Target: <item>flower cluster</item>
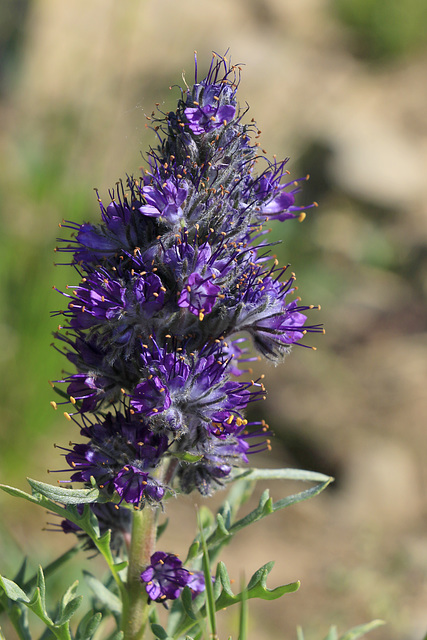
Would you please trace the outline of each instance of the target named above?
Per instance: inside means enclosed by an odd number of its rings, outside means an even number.
[[[158,551],[151,556],[150,563],[141,574],[141,580],[145,585],[145,589],[148,596],[151,601],[163,602],[167,599],[174,599],[178,598],[185,586],[189,587],[194,598],[205,589],[205,583],[203,573],[199,572],[191,572],[184,568],[181,561],[176,555]]]
[[[243,333],[266,358],[277,362],[308,332],[322,331],[319,325],[307,325],[306,309],[294,295],[294,276],[270,257],[264,224],[269,220],[303,219],[305,212],[295,202],[300,180],[288,181],[287,161],[268,160],[251,138],[259,133],[254,123],[245,124],[236,98],[240,69],[215,55],[205,79],[196,79],[193,86],[182,91],[175,111],[152,117],[159,144],[148,152],[146,169],[141,177],[129,177],[112,191],[107,205],[98,197],[102,220],[96,224],[64,222],[61,226],[72,230],[71,239],[61,239],[57,251],[69,254],[79,282],[66,288],[67,307],[56,313],[62,316],[56,343],[76,370],[58,381],[66,384],[73,411],[65,414],[79,424],[85,443],[71,443],[63,455],[72,470],[71,481],[87,484],[92,476],[104,494],[124,507],[157,506],[170,492],[197,490],[206,496],[219,486],[249,454],[268,447],[268,427],[263,423],[248,423],[244,416],[248,404],[265,396],[262,380],[243,381],[240,364],[248,360],[247,350],[241,345]],[[170,597],[170,583],[162,592],[162,580],[151,579],[149,598]],[[178,576],[174,582],[180,589],[182,573],[170,556],[161,566]],[[152,576],[159,575],[157,556],[153,561]]]

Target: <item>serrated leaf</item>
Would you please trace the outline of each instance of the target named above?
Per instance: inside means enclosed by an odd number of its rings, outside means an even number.
[[[100,581],[88,572],[82,571],[89,586],[94,593],[97,598],[113,613],[120,616],[122,609],[122,604],[119,598],[114,594]]]
[[[273,600],[278,598],[287,593],[295,592],[299,588],[300,583],[296,582],[280,586],[273,589],[268,589],[266,585],[266,579],[274,564],[273,562],[269,562],[255,572],[249,582],[245,592],[246,599],[257,598],[268,600]],[[241,601],[243,596],[242,592],[236,595],[232,594],[228,573],[223,563],[218,563],[222,566],[220,570],[219,575],[223,588],[220,595],[216,601],[216,608],[218,610]]]
[[[154,623],[149,626],[151,626],[151,630],[156,638],[158,638],[161,640],[172,640],[165,630],[160,624]]]
[[[111,530],[109,529],[98,539],[97,544],[99,550],[104,553],[109,553],[110,551],[111,535]]]
[[[53,625],[53,622],[48,614],[42,601],[40,593],[40,589],[37,587],[30,601],[25,605],[47,625]]]
[[[31,479],[32,478],[26,478],[33,491],[49,499],[66,505],[90,503],[96,502],[99,496],[99,490],[96,486],[89,489],[67,489],[56,485],[52,485]]]
[[[102,619],[102,613],[98,612],[94,614],[93,610],[90,610],[82,619],[79,624],[76,631],[75,640],[91,640],[99,625]]]
[[[375,629],[385,624],[385,622],[377,619],[369,623],[360,625],[352,628],[339,639],[342,640],[357,640],[363,636],[370,631]]]

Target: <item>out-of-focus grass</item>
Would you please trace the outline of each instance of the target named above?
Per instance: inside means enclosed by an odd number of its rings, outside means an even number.
[[[372,62],[383,62],[396,61],[427,46],[427,3],[423,0],[332,0],[332,6],[337,15],[347,27],[351,30],[353,37],[352,47],[356,54]]]

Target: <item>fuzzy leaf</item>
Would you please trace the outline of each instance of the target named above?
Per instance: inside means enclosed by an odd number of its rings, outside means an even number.
[[[78,581],[75,581],[67,590],[61,599],[59,607],[59,612],[55,623],[59,626],[63,624],[69,620],[75,611],[80,605],[82,597],[80,596],[76,598],[75,595],[78,585]]]
[[[56,485],[52,485],[27,478],[27,480],[34,492],[38,493],[51,500],[65,504],[79,504],[96,502],[99,496],[99,490],[96,486],[89,489],[67,489]]]
[[[322,483],[327,482],[328,484],[333,481],[333,478],[322,473],[292,468],[272,469],[258,469],[254,468],[246,470],[242,473],[238,474],[233,477],[233,482],[242,479],[253,481],[266,480],[292,480],[309,482]]]
[[[8,606],[8,614],[19,636],[20,640],[32,640],[28,622],[28,611],[25,605],[19,602],[11,602]]]
[[[178,459],[181,461],[192,463],[195,463],[199,461],[203,458],[203,454],[193,454],[186,452],[178,452],[171,454],[171,457]]]
[[[248,514],[235,522],[228,528],[225,525],[224,519],[217,514],[217,526],[208,537],[206,541],[208,548],[216,547],[223,544],[239,531],[271,514],[286,507],[308,499],[317,495],[326,488],[332,479],[328,477],[326,481],[311,488],[285,498],[274,503],[270,497],[268,489],[263,492],[260,499],[258,507]]]
[[[155,637],[161,640],[172,640],[165,630],[160,624],[154,623],[152,624],[151,625],[151,629]]]
[[[270,562],[266,564],[257,571],[255,573],[250,580],[245,591],[236,595],[232,592],[228,573],[224,564],[220,562],[218,566],[217,579],[219,579],[223,588],[219,596],[216,601],[216,609],[218,610],[236,603],[241,602],[243,597],[250,599],[255,597],[266,600],[273,600],[278,598],[287,593],[295,592],[299,588],[300,583],[296,582],[280,586],[270,590],[266,585],[266,580],[267,576],[272,570],[274,563]]]
[[[39,590],[40,594],[40,598],[43,609],[44,611],[46,607],[45,594],[46,596],[45,584],[45,580],[42,568],[41,566],[38,567],[37,578],[37,586]]]
[[[46,624],[50,626],[54,624],[52,620],[48,614],[43,603],[39,587],[37,587],[30,601],[25,605]]]
[[[119,598],[113,593],[100,581],[87,571],[83,571],[84,577],[90,588],[94,593],[97,599],[99,599],[113,614],[120,615],[122,610],[122,604]]]
[[[83,596],[77,596],[68,602],[64,608],[60,617],[56,620],[56,625],[61,626],[68,622],[80,606],[83,600]]]
[[[8,598],[12,600],[17,602],[21,602],[26,604],[30,602],[30,600],[23,590],[14,582],[4,577],[0,576],[0,583],[4,590]]]
[[[82,619],[79,624],[76,631],[75,640],[91,640],[99,625],[102,619],[102,614],[98,612],[94,614],[93,610],[90,610]]]
[[[200,548],[200,542],[196,540],[191,544],[186,558],[184,564],[186,564],[198,555]]]
[[[191,591],[188,587],[184,587],[183,591],[180,598],[183,606],[184,610],[188,617],[195,621],[197,620],[197,615],[193,608],[192,601],[192,595]]]
[[[352,628],[339,639],[342,640],[357,640],[363,636],[370,631],[375,629],[384,624],[384,621],[378,619],[369,623],[360,625]]]

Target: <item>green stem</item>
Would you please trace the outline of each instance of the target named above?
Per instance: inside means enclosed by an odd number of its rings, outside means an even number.
[[[150,559],[155,549],[158,509],[153,509],[148,506],[143,509],[134,511],[133,515],[132,532],[129,555],[128,577],[126,588],[126,596],[123,603],[122,629],[124,633],[124,640],[142,640],[147,622],[150,609],[147,595],[141,583],[140,575],[144,568],[150,563]]]

